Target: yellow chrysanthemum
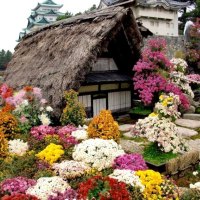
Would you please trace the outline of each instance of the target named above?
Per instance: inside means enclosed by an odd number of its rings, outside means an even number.
[[[159,115],[157,113],[153,112],[150,114],[149,113],[149,117],[157,117]]]

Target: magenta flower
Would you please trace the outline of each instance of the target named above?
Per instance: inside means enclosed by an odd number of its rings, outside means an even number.
[[[132,153],[134,154],[126,154],[119,156],[116,158],[115,159],[113,164],[113,168],[118,169],[127,169],[135,171],[142,170],[146,170],[147,168],[147,166],[142,156],[143,155],[141,155],[137,153]]]
[[[50,135],[54,135],[56,132],[55,128],[54,128],[50,126],[45,125],[42,125],[38,126],[32,127],[30,132],[32,136],[39,140],[45,139],[44,138],[45,136]]]
[[[170,61],[165,55],[163,51],[164,50],[166,46],[166,41],[165,43],[163,39],[159,39],[155,40],[150,40],[148,44],[149,44],[149,47],[144,50],[142,54],[142,57],[136,64],[133,68],[135,72],[133,79],[134,83],[134,90],[137,91],[138,95],[145,105],[149,105],[153,103],[154,97],[156,95],[161,92],[171,92],[179,96],[182,105],[185,109],[189,108],[189,102],[187,98],[181,90],[180,88],[170,81],[169,77],[169,73],[173,70],[173,65]]]
[[[61,142],[62,142],[64,147],[67,148],[74,145],[78,143],[78,142],[75,137],[74,137],[71,135],[72,131],[76,131],[78,129],[72,125],[68,125],[63,127],[62,127],[58,129],[57,133],[60,138]]]
[[[8,193],[12,195],[12,194],[19,193],[25,193],[28,188],[36,184],[36,181],[32,179],[29,179],[25,177],[14,177],[16,178],[7,179],[2,182],[1,181],[0,188],[1,193]]]
[[[76,191],[72,189],[68,189],[63,193],[57,192],[56,196],[52,196],[52,195],[48,197],[48,200],[73,200],[77,199],[78,195]]]

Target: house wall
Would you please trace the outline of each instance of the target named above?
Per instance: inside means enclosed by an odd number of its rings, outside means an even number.
[[[131,87],[132,89],[132,84],[129,82],[119,82],[115,81],[117,82],[110,82],[98,83],[90,85],[82,85],[79,89],[79,102],[81,102],[84,106],[88,117],[91,117],[97,115],[103,109],[108,109],[112,111],[112,113],[118,113],[128,111],[131,107],[132,92]],[[98,58],[96,63],[93,66],[91,70],[92,73],[99,72],[105,73],[109,71],[115,71],[119,70],[113,58],[106,58],[102,57],[104,58]]]
[[[167,10],[162,7],[157,7],[149,8],[137,6],[138,7],[132,7],[133,12],[136,19],[138,19],[138,21],[142,22],[143,25],[156,35],[169,36],[178,36],[178,14],[176,10]]]
[[[84,94],[80,93],[79,96],[79,102],[83,104],[87,113],[88,117],[91,117],[97,115],[103,109],[108,109],[112,111],[112,113],[119,113],[128,111],[131,107],[131,90],[129,89],[130,90],[119,91],[121,90],[111,91],[101,91],[95,92],[97,93],[92,92],[88,94]]]
[[[114,70],[118,70],[117,66],[113,58],[98,58],[97,62],[95,63],[94,64],[92,68],[92,71],[107,71]]]

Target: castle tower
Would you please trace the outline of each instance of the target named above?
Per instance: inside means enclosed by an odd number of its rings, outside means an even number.
[[[19,41],[27,34],[41,26],[46,25],[48,24],[56,21],[57,17],[64,14],[58,11],[64,6],[62,5],[57,4],[51,0],[46,0],[42,3],[38,3],[36,7],[33,9],[32,10],[31,15],[26,19],[28,19],[28,23],[26,28],[24,28],[22,32],[19,33],[19,37],[18,41]]]
[[[99,7],[99,8],[103,8],[109,6],[113,6],[118,5],[132,8],[134,16],[135,16],[136,20],[140,22],[154,34],[156,35],[167,36],[178,36],[178,12],[180,9],[188,6],[188,2],[180,2],[172,0],[101,0]]]

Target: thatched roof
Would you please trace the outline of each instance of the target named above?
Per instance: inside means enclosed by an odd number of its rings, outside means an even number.
[[[38,86],[43,90],[45,96],[56,110],[56,114],[59,115],[62,104],[63,91],[70,88],[78,89],[84,80],[86,75],[90,72],[91,68],[101,53],[107,49],[113,49],[113,56],[117,64],[124,63],[124,66],[128,66],[130,70],[139,57],[140,49],[142,38],[131,10],[118,7],[111,7],[113,8],[108,8],[60,21],[37,30],[26,36],[23,39],[17,46],[12,59],[5,73],[5,82],[12,87],[18,89],[27,85]]]

